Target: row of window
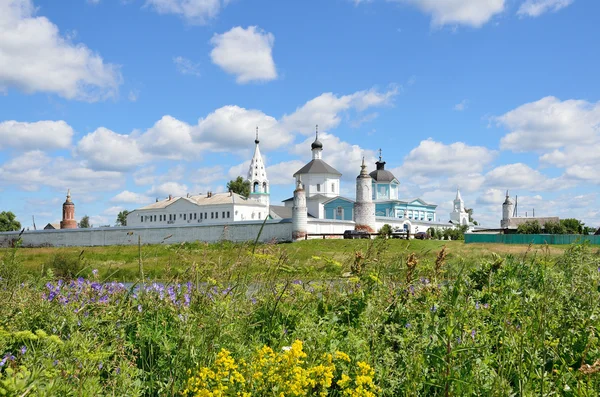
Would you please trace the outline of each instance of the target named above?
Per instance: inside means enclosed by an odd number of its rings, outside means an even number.
[[[141,222],[167,222],[165,221],[174,222],[178,218],[185,221],[190,220],[205,220],[209,219],[208,212],[200,213],[183,213],[175,214],[153,215],[141,215]],[[231,217],[230,211],[222,211],[221,215],[223,219],[227,219]],[[219,212],[217,211],[215,212],[210,212],[210,219],[219,219]]]

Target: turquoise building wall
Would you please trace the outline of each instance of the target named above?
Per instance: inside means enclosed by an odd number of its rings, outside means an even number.
[[[350,201],[339,198],[337,198],[325,204],[324,205],[325,215],[325,219],[332,219],[345,220],[349,221],[353,220],[354,203]],[[340,207],[344,210],[341,218],[338,214],[338,207]]]

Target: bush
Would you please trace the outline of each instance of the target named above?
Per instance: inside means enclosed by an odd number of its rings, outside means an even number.
[[[53,272],[57,277],[69,280],[73,279],[81,275],[86,266],[83,259],[83,250],[78,256],[61,253],[57,254],[44,264],[44,269],[52,269]]]
[[[542,233],[542,229],[538,221],[536,220],[531,220],[525,222],[518,226],[517,231],[518,234],[540,234]]]
[[[544,224],[544,232],[548,234],[566,234],[566,229],[564,225],[559,222],[549,221]]]
[[[380,237],[384,238],[388,238],[392,235],[393,231],[392,227],[388,224],[384,224],[380,229],[378,232]]]

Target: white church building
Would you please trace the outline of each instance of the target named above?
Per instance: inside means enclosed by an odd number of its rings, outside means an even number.
[[[380,153],[375,169],[369,173],[364,161],[358,178],[355,198],[340,196],[342,174],[323,159],[323,144],[319,139],[318,128],[311,146],[312,159],[294,174],[296,192],[300,192],[302,205],[298,207],[298,200],[296,196],[283,201],[284,206],[275,206],[270,204],[270,187],[265,164],[261,155],[257,128],[254,153],[250,163],[246,179],[250,184],[250,194],[248,198],[232,192],[191,195],[184,197],[169,197],[133,211],[127,217],[127,226],[212,225],[243,221],[263,221],[267,219],[295,219],[293,213],[300,208],[306,208],[306,233],[341,233],[349,229],[361,229],[375,232],[386,223],[410,233],[425,232],[431,227],[443,229],[469,224],[462,198],[458,190],[449,222],[439,221],[436,211],[437,206],[418,198],[402,200],[398,197],[400,182],[385,166]]]

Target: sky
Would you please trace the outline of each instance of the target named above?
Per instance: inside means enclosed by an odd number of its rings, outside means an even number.
[[[224,191],[229,180],[246,175],[258,125],[274,205],[293,195],[293,173],[311,159],[310,146],[318,124],[324,160],[342,172],[341,194],[352,198],[363,155],[373,170],[378,151],[401,183],[400,199],[419,198],[438,205],[438,219],[448,219],[457,187],[476,220],[489,227],[498,227],[506,190],[519,199],[519,215],[575,217],[592,226],[600,226],[600,153],[599,2],[592,0],[349,0],[0,0],[0,211],[13,211],[24,227],[32,227],[32,215],[38,228],[59,220],[67,189],[71,189],[78,219],[87,214],[94,226],[115,224],[118,211],[138,208],[168,196]]]

